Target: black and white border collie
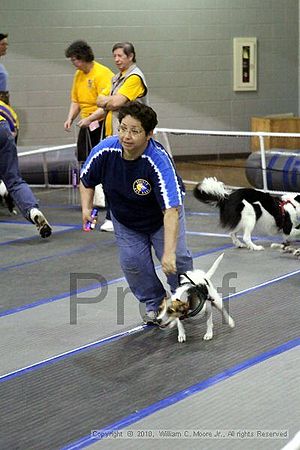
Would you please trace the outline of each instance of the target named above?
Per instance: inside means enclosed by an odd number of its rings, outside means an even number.
[[[276,197],[264,192],[251,188],[240,188],[234,191],[226,189],[224,183],[213,177],[206,178],[194,188],[194,195],[200,202],[215,205],[219,210],[220,224],[225,229],[230,230],[230,236],[235,246],[239,248],[245,247],[251,250],[263,250],[264,246],[256,245],[252,242],[252,234],[256,225],[259,225],[260,231],[270,235],[281,233],[283,235],[284,243],[277,246],[283,248],[288,245],[290,240],[294,240],[300,237],[300,195],[292,193],[285,194],[281,197]],[[238,239],[237,233],[242,233],[243,243]]]
[[[170,298],[164,299],[158,310],[157,323],[161,329],[172,328],[177,325],[178,335],[178,342],[182,343],[186,341],[186,335],[182,320],[195,315],[195,313],[208,314],[207,323],[207,329],[203,339],[206,340],[211,340],[213,337],[212,307],[215,307],[222,315],[226,323],[232,328],[236,325],[224,307],[222,299],[213,285],[211,279],[223,257],[223,253],[217,259],[208,271],[198,270],[189,271],[180,276],[180,285],[175,292]]]

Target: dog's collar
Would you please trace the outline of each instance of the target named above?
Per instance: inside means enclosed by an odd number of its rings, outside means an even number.
[[[282,216],[286,215],[285,214],[285,211],[284,206],[288,204],[291,204],[294,208],[295,210],[296,208],[296,207],[291,200],[283,200],[279,202],[279,208]]]

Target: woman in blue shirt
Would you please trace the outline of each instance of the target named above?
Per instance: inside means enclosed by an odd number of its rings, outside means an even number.
[[[101,182],[112,216],[116,238],[120,253],[121,266],[130,288],[138,300],[146,305],[145,323],[155,323],[157,310],[163,299],[168,295],[156,273],[151,251],[153,248],[162,265],[172,292],[177,288],[177,274],[192,269],[192,257],[186,245],[184,210],[183,204],[184,188],[181,178],[177,174],[172,160],[163,147],[151,137],[157,124],[157,116],[153,109],[138,102],[132,102],[120,109],[119,114],[120,125],[118,135],[102,140],[91,152],[82,169],[80,188],[81,193],[83,226],[90,221],[94,189]]]

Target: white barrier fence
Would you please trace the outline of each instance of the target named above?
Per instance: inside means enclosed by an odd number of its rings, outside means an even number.
[[[162,144],[165,146],[167,151],[171,154],[171,150],[168,139],[168,135],[186,135],[217,136],[240,137],[256,137],[259,139],[261,164],[263,186],[262,190],[271,192],[268,188],[266,169],[265,137],[270,137],[295,138],[300,138],[300,133],[284,133],[262,132],[257,131],[255,132],[231,131],[207,130],[176,129],[165,128],[155,128],[155,134],[160,133],[163,138]],[[48,168],[47,153],[64,150],[72,148],[76,148],[76,144],[68,144],[70,145],[65,145],[42,148],[29,151],[21,152],[17,155],[20,157],[25,157],[40,154],[43,156],[43,166],[45,181],[45,187],[49,187],[48,174]],[[298,155],[292,152],[287,152],[292,156]],[[191,181],[190,184],[197,184]]]

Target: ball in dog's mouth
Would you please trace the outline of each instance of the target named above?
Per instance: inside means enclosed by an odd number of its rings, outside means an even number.
[[[162,324],[158,324],[159,328],[162,329],[173,328],[175,326],[176,322],[175,320],[171,320]]]
[[[169,323],[165,323],[167,324],[160,324],[158,325],[160,329],[166,329],[169,325]]]

